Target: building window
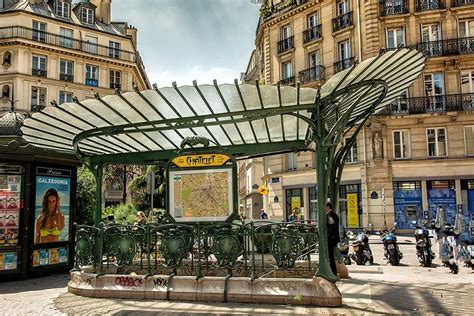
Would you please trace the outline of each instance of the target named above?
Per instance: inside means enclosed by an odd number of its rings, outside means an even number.
[[[441,112],[445,111],[444,86],[443,73],[436,73],[432,74],[424,74],[425,92],[425,97],[426,95],[425,104],[426,110],[430,112]]]
[[[337,9],[337,16],[340,16],[344,14],[349,13],[349,4],[348,0],[341,0],[343,1],[339,1],[336,3]]]
[[[4,85],[2,88],[2,99],[9,99],[10,97],[10,89],[9,85]]]
[[[81,13],[82,22],[89,24],[94,24],[94,10],[90,8],[87,8],[83,7]]]
[[[343,41],[345,42],[340,42],[338,45],[338,55],[339,61],[346,60],[344,59],[349,59],[351,56],[350,45],[349,41]]]
[[[85,84],[89,86],[98,87],[98,72],[99,70],[97,66],[87,64],[86,67],[86,80]]]
[[[292,63],[293,62],[290,61],[282,63],[282,78],[283,80],[286,79],[293,77],[293,70]]]
[[[67,20],[70,16],[70,3],[65,1],[61,1],[59,0],[57,1],[56,10],[56,15],[60,17],[67,18]]]
[[[98,39],[99,38],[87,35],[85,37],[85,44],[84,42],[85,47],[85,51],[90,53],[97,54],[98,50]]]
[[[59,104],[62,104],[68,102],[72,102],[73,94],[72,92],[63,91],[59,91]]]
[[[467,94],[474,93],[474,70],[469,70],[465,71],[461,71],[461,91],[463,94]]]
[[[109,57],[117,59],[121,58],[120,57],[120,43],[112,41],[109,41]]]
[[[446,128],[428,128],[427,131],[428,157],[443,157],[447,156],[446,132]]]
[[[409,130],[399,130],[393,132],[394,159],[403,159],[410,158],[411,154],[410,149]]]
[[[60,80],[72,82],[74,81],[74,65],[72,61],[64,60],[60,60]]]
[[[467,21],[463,21],[459,22],[459,38],[474,37],[474,20],[465,20]]]
[[[33,55],[32,58],[32,74],[33,76],[46,77],[47,75],[46,62],[47,58],[43,56]]]
[[[46,92],[47,92],[46,88],[42,88],[34,86],[33,86],[31,90],[31,111],[38,111],[44,109],[46,105]]]
[[[4,51],[3,57],[3,61],[2,65],[5,66],[10,66],[12,62],[12,56],[11,52],[7,51],[5,53]]]
[[[312,52],[308,54],[308,64],[309,68],[312,68],[321,65],[320,55],[320,51],[318,50],[313,52]]]
[[[348,154],[346,157],[346,163],[354,163],[358,162],[357,144],[357,140],[356,140],[353,145],[350,149]],[[350,141],[350,137],[346,138],[345,139],[345,143],[349,142]]]
[[[72,29],[60,28],[60,46],[66,47],[70,48],[73,47],[73,31]]]
[[[399,47],[400,46],[404,47],[405,46],[404,33],[404,29],[402,28],[396,28],[394,29],[387,29],[387,39],[386,48],[389,49],[395,49]]]
[[[466,151],[466,155],[470,156],[474,156],[474,126],[466,126],[464,127],[465,141]]]
[[[32,39],[36,41],[45,42],[46,40],[46,23],[39,22],[37,21],[33,21],[32,24]]]
[[[286,25],[281,28],[281,40],[287,39],[291,37],[292,36],[292,32],[291,25]]]
[[[121,89],[121,71],[114,70],[110,70],[110,86],[108,86],[112,89]]]
[[[318,12],[317,12],[313,14],[312,14],[307,17],[307,27],[308,29],[313,28],[319,25],[319,19]]]
[[[287,170],[296,170],[297,168],[297,154],[292,152],[287,154]]]
[[[426,43],[422,47],[423,53],[432,56],[438,56],[442,55],[443,49],[441,39],[441,29],[439,23],[435,24],[421,25],[421,38],[423,43]]]

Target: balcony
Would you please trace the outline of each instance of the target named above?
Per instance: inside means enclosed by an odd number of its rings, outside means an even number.
[[[121,84],[117,83],[110,83],[109,86],[110,89],[119,90],[120,92],[121,88]]]
[[[418,43],[416,46],[417,50],[423,53],[427,57],[447,56],[451,55],[470,54],[474,54],[474,37],[468,37],[464,38],[457,38],[437,41],[425,42]]]
[[[34,68],[32,70],[32,76],[34,76],[46,78],[47,76],[47,70],[42,69],[38,69]]]
[[[409,13],[409,7],[406,0],[404,1],[388,1],[381,3],[380,4],[380,17],[387,16],[397,15]]]
[[[3,41],[6,39],[19,39],[35,41],[54,46],[73,50],[109,58],[112,53],[114,59],[117,58],[124,61],[132,62],[136,62],[136,53],[131,51],[126,51],[118,49],[79,40],[37,30],[20,26],[10,26],[8,27],[0,27],[0,40]]]
[[[383,116],[394,115],[424,114],[426,113],[445,113],[451,111],[470,111],[474,110],[474,93],[467,93],[463,94],[455,94],[432,96],[417,97],[398,99],[396,100],[385,109],[377,114]]]
[[[70,74],[68,74],[60,73],[60,77],[59,75],[61,81],[72,82],[74,82],[74,76]]]
[[[415,4],[415,11],[418,12],[443,9],[445,8],[443,3],[439,0],[418,0]]]
[[[305,70],[299,72],[299,77],[300,81],[302,84],[307,83],[314,81],[324,80],[325,78],[325,70],[324,66],[318,65],[319,66],[312,67]]]
[[[90,79],[86,78],[85,83],[85,85],[94,87],[98,87],[98,80],[96,79]]]
[[[333,32],[336,32],[343,29],[353,25],[352,12],[352,11],[345,14],[339,16],[335,18],[334,17],[332,21],[333,23]]]
[[[261,8],[260,9],[260,15],[264,18],[262,19],[267,20],[275,16],[291,10],[298,6],[308,2],[308,0],[286,0],[278,3],[269,5],[266,0],[264,1]]]
[[[350,57],[336,62],[334,64],[334,73],[336,73],[348,68],[352,67],[353,64],[354,66],[355,59],[354,57]]]
[[[456,7],[461,6],[470,5],[474,4],[474,0],[454,0],[453,2],[453,6]]]
[[[280,54],[294,48],[294,36],[290,36],[292,37],[289,37],[279,41],[277,45],[278,45],[278,54]]]
[[[295,76],[291,76],[291,77],[286,78],[279,81],[278,84],[278,85],[283,86],[295,86]]]
[[[321,38],[322,37],[321,24],[316,26],[306,29],[308,30],[303,31],[303,43],[305,44]]]

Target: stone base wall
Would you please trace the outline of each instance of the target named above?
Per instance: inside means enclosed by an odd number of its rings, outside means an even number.
[[[225,302],[307,305],[331,307],[342,306],[341,294],[335,284],[317,276],[311,279],[289,278],[282,279],[278,278],[267,278],[257,279],[253,281],[249,278],[243,277],[232,277],[227,279],[223,277],[204,277],[197,280],[195,276],[180,276],[170,277],[166,275],[157,275],[149,277],[134,275],[98,275],[81,272],[71,272],[71,280],[68,285],[68,291],[73,294],[90,297],[107,298],[148,299],[187,301]]]

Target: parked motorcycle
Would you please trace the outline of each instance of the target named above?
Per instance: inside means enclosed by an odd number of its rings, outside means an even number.
[[[349,241],[352,237],[353,239],[353,233],[350,231],[346,231],[348,232],[344,232],[344,234],[341,240],[338,244],[338,248],[342,258],[344,264],[347,265],[351,265],[351,259],[349,255],[349,251],[350,245]]]
[[[460,248],[459,259],[459,260],[463,262],[465,267],[471,267],[474,271],[474,263],[473,265],[474,257],[474,246],[473,244],[469,244],[463,243]]]
[[[397,239],[394,233],[392,232],[396,229],[393,226],[392,229],[383,231],[382,234],[381,239],[383,243],[384,247],[384,254],[385,258],[389,261],[392,266],[398,266],[400,261],[403,257],[403,255],[400,251],[397,243]]]
[[[353,252],[351,254],[351,259],[355,261],[359,265],[365,265],[368,261],[371,265],[373,262],[373,257],[372,252],[369,245],[369,240],[368,236],[364,230],[357,235],[352,243],[352,248]]]
[[[427,223],[418,224],[415,220],[411,223],[416,226],[415,235],[417,255],[418,259],[420,263],[423,267],[430,267],[432,262],[435,256],[431,248],[431,242],[429,236],[429,231],[427,227]]]
[[[443,228],[443,244],[440,256],[442,262],[445,266],[449,267],[452,273],[456,274],[460,271],[457,263],[457,259],[456,255],[458,247],[457,240],[458,235],[455,231],[453,226],[449,224],[445,224]]]

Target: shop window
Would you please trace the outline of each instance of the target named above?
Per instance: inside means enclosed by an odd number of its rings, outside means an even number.
[[[10,66],[12,61],[12,56],[11,52],[7,51],[8,52],[4,52],[3,57],[3,66]]]
[[[302,207],[304,207],[303,194],[303,189],[301,188],[296,188],[294,189],[287,189],[286,192],[286,219],[288,220],[289,216],[291,215],[293,210],[295,210],[302,211]],[[301,213],[298,215],[300,216],[303,214]]]

